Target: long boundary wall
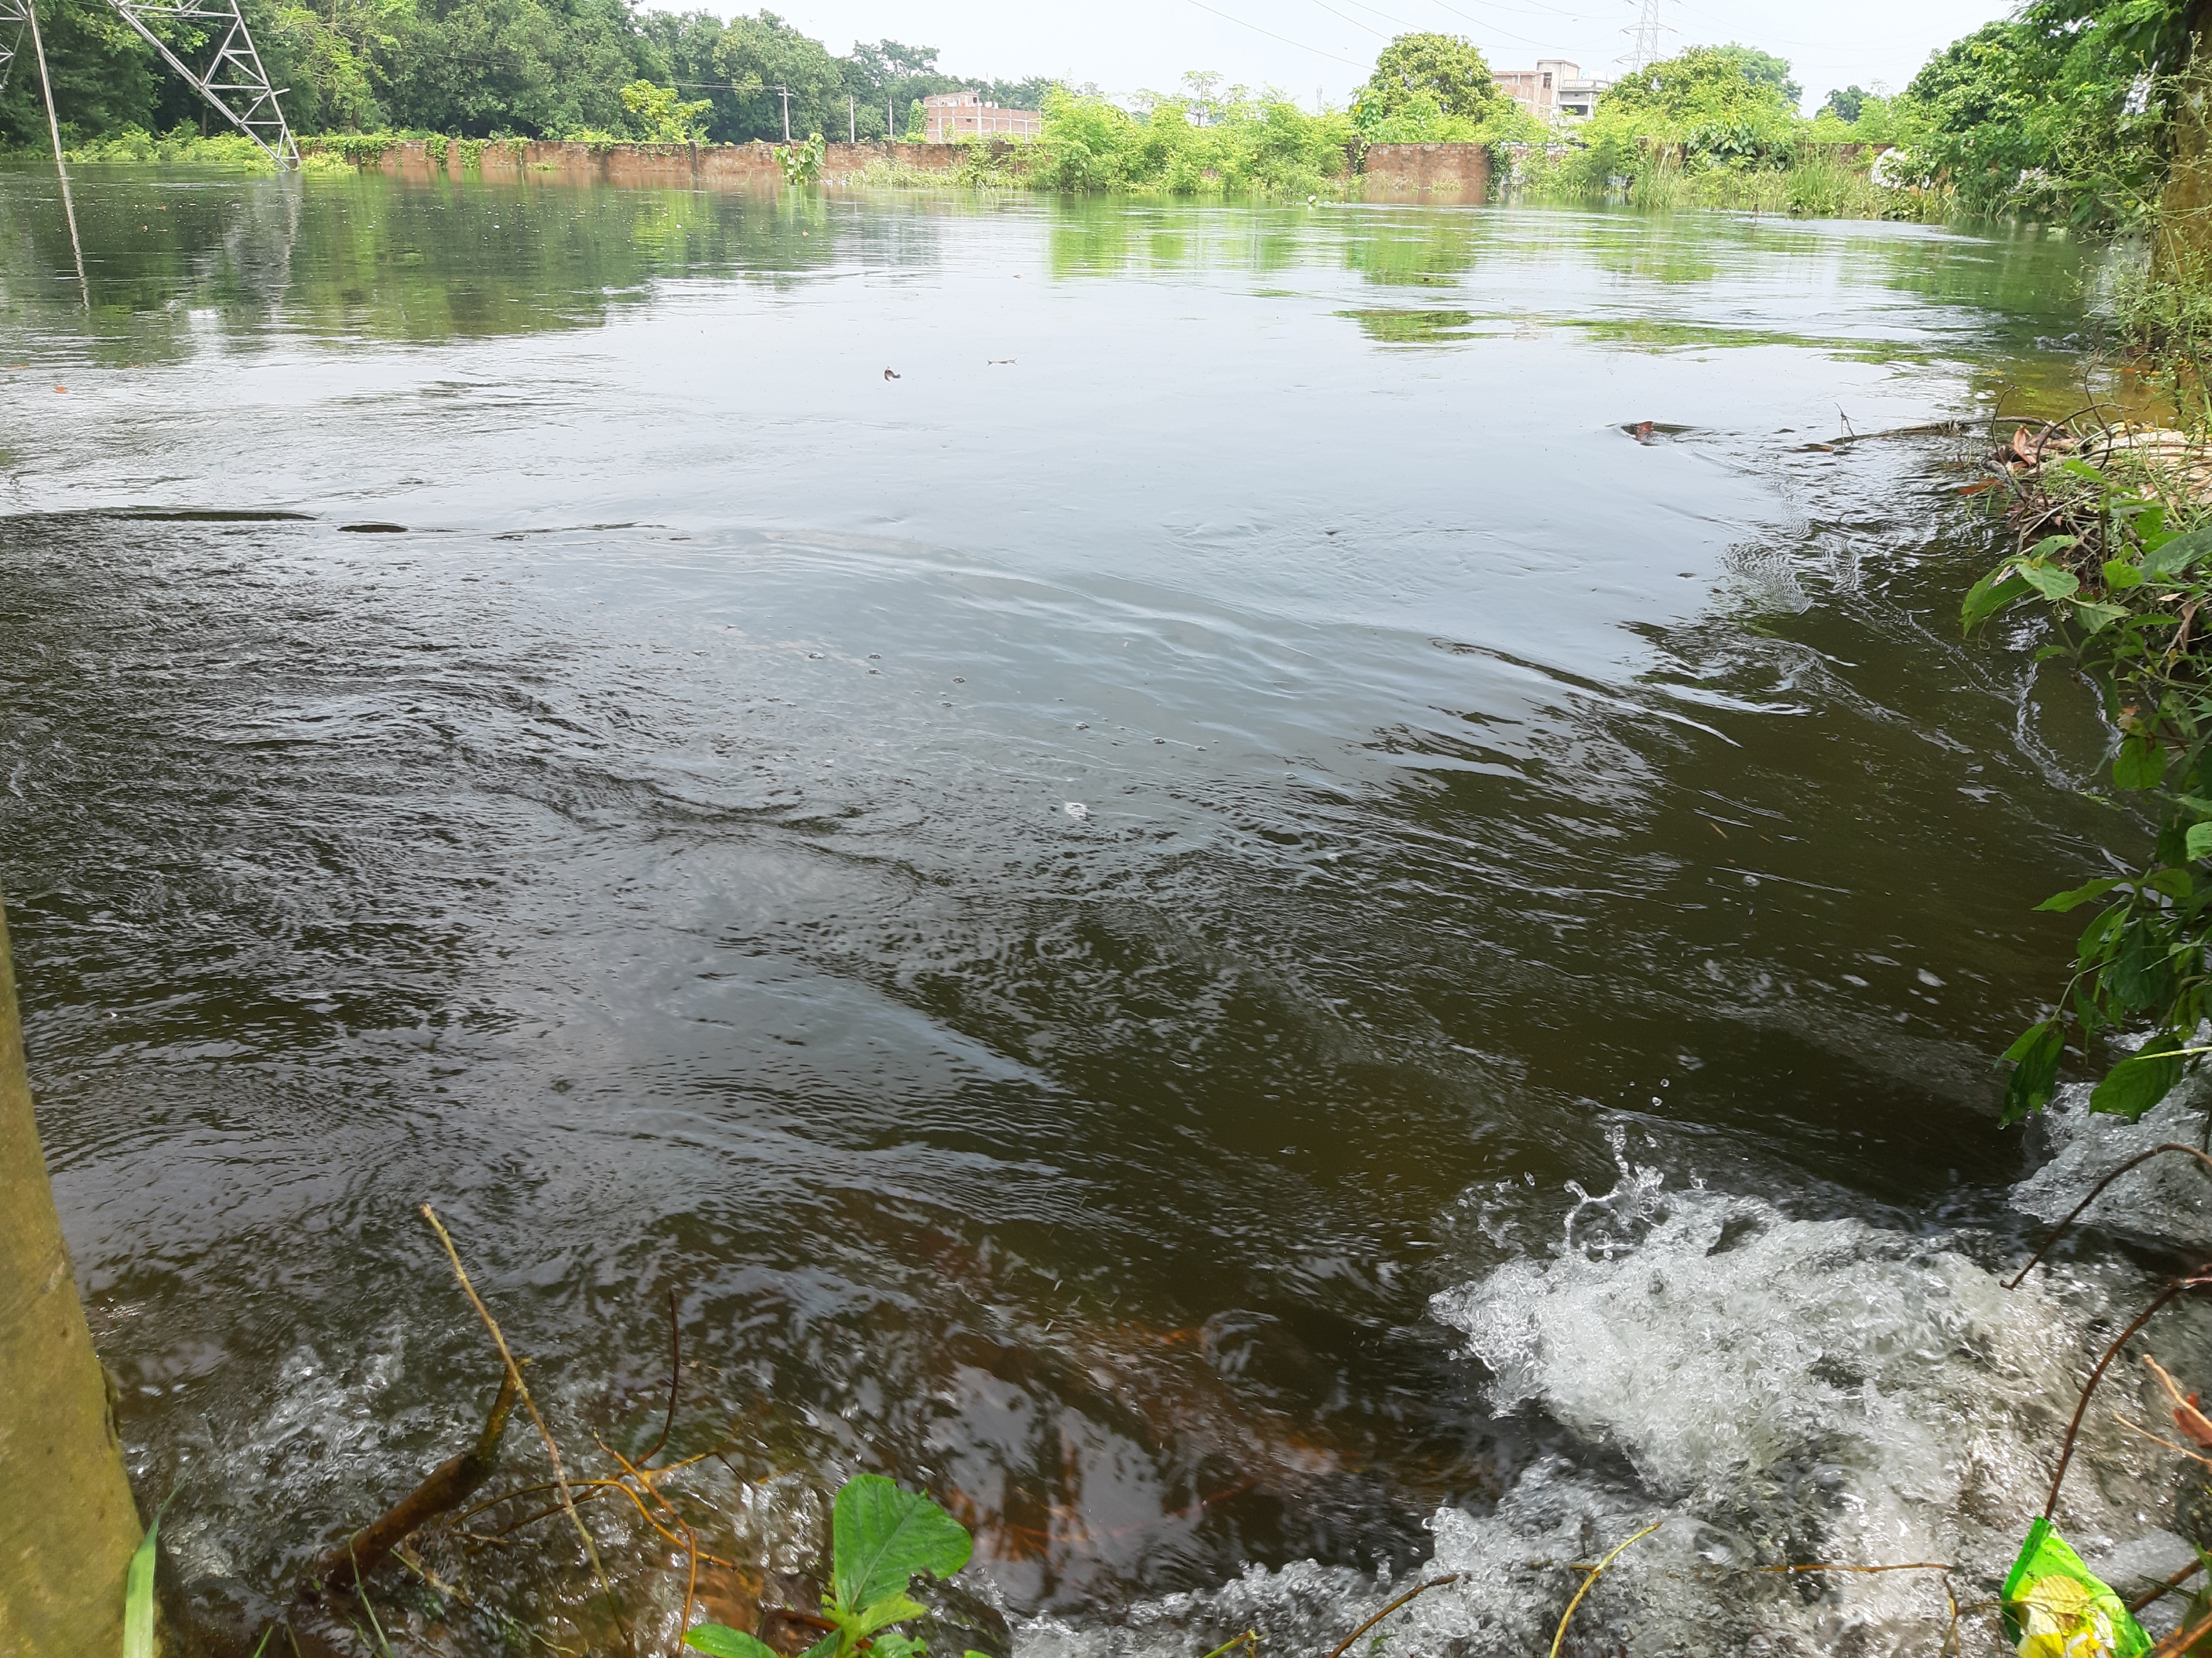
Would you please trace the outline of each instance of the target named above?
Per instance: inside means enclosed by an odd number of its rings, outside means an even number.
[[[365,171],[423,180],[441,177],[669,188],[746,188],[783,184],[784,173],[772,146],[759,142],[738,145],[642,144],[609,145],[544,140],[494,141],[480,144],[451,141],[437,146],[419,140],[393,143],[378,152],[354,153],[333,144],[330,153],[349,155]],[[975,155],[976,145],[882,143],[829,144],[821,175],[831,183],[848,179],[876,162],[884,162],[908,173],[951,173]],[[1007,157],[1018,168],[1016,147],[1000,144]],[[311,138],[301,148],[312,155],[319,146]]]
[[[734,145],[604,143],[544,140],[414,141],[362,151],[339,142],[328,144],[329,153],[350,157],[363,170],[421,180],[440,178],[706,190],[774,187],[785,180],[774,146],[759,142]],[[1354,183],[1360,197],[1370,201],[1414,197],[1465,202],[1486,199],[1492,182],[1488,147],[1468,143],[1370,145]],[[824,182],[843,182],[878,164],[906,175],[951,175],[980,159],[975,143],[871,143],[828,144],[820,173]],[[1026,170],[1025,146],[1002,142],[984,147],[995,170],[1018,174]],[[311,138],[301,146],[312,155],[319,146]]]

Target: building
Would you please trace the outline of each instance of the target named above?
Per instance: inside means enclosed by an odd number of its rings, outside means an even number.
[[[964,137],[1038,137],[1042,133],[1042,115],[1037,112],[1006,108],[983,101],[978,92],[959,92],[927,96],[923,100],[926,142],[942,143]]]
[[[1586,118],[1592,113],[1598,95],[1612,83],[1608,81],[1583,76],[1579,65],[1563,59],[1540,59],[1534,70],[1493,71],[1496,86],[1540,118]]]

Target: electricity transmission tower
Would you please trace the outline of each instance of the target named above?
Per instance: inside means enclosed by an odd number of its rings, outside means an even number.
[[[1639,15],[1637,23],[1620,31],[1632,38],[1631,52],[1618,61],[1633,73],[1641,70],[1663,56],[1662,35],[1674,31],[1661,19],[1662,0],[1639,0]]]
[[[271,85],[236,0],[107,0],[112,8],[180,78],[196,89],[228,123],[248,137],[282,169],[298,167],[299,151],[281,106],[280,90]],[[5,85],[30,18],[31,0],[0,0],[0,88]],[[169,32],[182,36],[199,35],[201,46],[179,48],[157,33],[148,20],[167,20],[185,27]],[[198,68],[185,59],[184,51],[204,59]]]

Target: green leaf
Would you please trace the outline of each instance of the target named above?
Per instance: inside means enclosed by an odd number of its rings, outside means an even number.
[[[2038,912],[2068,913],[2085,903],[2100,896],[2123,884],[2118,878],[2100,878],[2076,889],[2057,894],[2035,907]]]
[[[2188,857],[2192,860],[2212,858],[2212,823],[2201,822],[2191,826],[2186,832],[2185,845]]]
[[[2108,908],[2094,920],[2084,931],[2077,944],[2077,963],[2085,968],[2093,966],[2110,954],[2112,944],[2127,914],[2127,906],[2124,903]]]
[[[902,1593],[895,1593],[849,1616],[845,1625],[852,1630],[855,1636],[866,1636],[890,1625],[924,1615],[927,1609]]]
[[[684,1637],[684,1644],[715,1658],[782,1658],[780,1654],[754,1636],[725,1625],[706,1622],[690,1630]]]
[[[2031,1027],[2008,1048],[2003,1058],[2014,1064],[2005,1090],[2002,1123],[2010,1125],[2040,1109],[2051,1098],[2063,1048],[2063,1033],[2057,1021],[2046,1021]]]
[[[872,1642],[870,1650],[872,1658],[917,1658],[927,1650],[927,1640],[921,1637],[895,1632],[878,1636]]]
[[[1969,631],[1994,613],[2034,591],[2008,563],[1990,572],[1974,584],[1961,604],[1962,626]]]
[[[2061,567],[2036,563],[2017,566],[2021,577],[2048,599],[2063,600],[2072,597],[2079,589],[2079,580],[2071,572]]]
[[[2166,999],[2174,987],[2166,940],[2144,916],[2139,914],[2131,919],[2122,933],[2119,946],[2104,973],[2103,988],[2111,999],[2125,1007],[2138,1009],[2155,1007]]]
[[[801,1655],[801,1658],[834,1658],[841,1650],[841,1635],[837,1631],[833,1631]]]
[[[2187,870],[2164,867],[2152,872],[2140,879],[2139,884],[2142,887],[2177,901],[2187,900],[2194,891],[2194,884]]]
[[[122,1649],[123,1658],[155,1658],[155,1612],[154,1587],[160,1516],[157,1513],[129,1563],[126,1575]]]
[[[2093,1091],[2090,1104],[2093,1111],[2121,1116],[2133,1122],[2160,1102],[2179,1081],[2186,1060],[2176,1051],[2183,1046],[2178,1037],[2163,1033],[2147,1042],[2136,1054],[2115,1065]]]
[[[2075,602],[2075,616],[2087,633],[2093,636],[2114,623],[2126,618],[2130,613],[2124,606],[2106,603],[2078,600]]]
[[[2119,559],[2106,560],[2102,568],[2106,584],[2108,589],[2117,592],[2128,590],[2144,585],[2145,579],[2140,568],[2130,562]]]
[[[2168,580],[2183,574],[2199,559],[2212,552],[2212,525],[2168,538],[2146,555],[2142,568],[2148,580]]]
[[[904,1589],[916,1574],[927,1571],[942,1578],[959,1570],[969,1560],[973,1546],[968,1532],[927,1497],[902,1491],[887,1478],[863,1473],[848,1481],[837,1494],[833,1509],[834,1583],[836,1600],[848,1611],[870,1606]]]
[[[2112,776],[2116,787],[2136,790],[2153,788],[2163,779],[2168,761],[2164,746],[2150,743],[2140,732],[2126,738],[2113,763]]]

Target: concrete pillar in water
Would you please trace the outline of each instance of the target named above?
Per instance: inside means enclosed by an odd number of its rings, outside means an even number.
[[[110,1409],[102,1369],[94,1351],[54,1203],[29,1094],[3,909],[0,911],[0,1653],[6,1658],[69,1658],[120,1652],[126,1570],[142,1534]]]
[[[2158,216],[2153,273],[2162,281],[2182,283],[2202,279],[2212,270],[2212,0],[2190,0],[2184,15],[2188,57],[2179,78],[2174,113],[2174,156]]]

